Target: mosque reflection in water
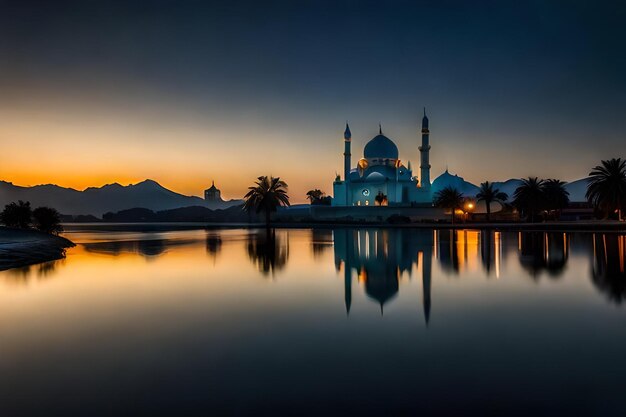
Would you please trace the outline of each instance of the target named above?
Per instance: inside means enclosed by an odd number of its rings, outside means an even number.
[[[345,301],[346,311],[349,315],[352,301],[352,279],[355,274],[359,282],[363,283],[367,295],[378,302],[382,313],[385,303],[394,298],[398,294],[400,276],[404,273],[412,274],[413,265],[421,266],[422,270],[423,298],[423,304],[425,320],[429,320],[431,305],[430,294],[433,241],[433,230],[383,229],[366,229],[360,230],[344,229],[334,231],[334,244],[335,264],[337,271],[343,271],[345,284]]]
[[[379,304],[382,314],[385,304],[398,295],[402,274],[407,273],[410,278],[413,271],[421,271],[423,297],[422,302],[425,321],[429,322],[431,309],[432,262],[437,262],[444,273],[453,277],[482,268],[486,277],[501,278],[505,262],[510,258],[517,257],[520,265],[532,280],[536,280],[545,275],[550,278],[559,278],[565,271],[573,238],[576,252],[583,256],[593,253],[591,277],[594,284],[611,302],[620,303],[626,299],[626,236],[617,234],[569,234],[561,232],[502,232],[490,230],[367,229],[341,229],[333,231],[335,266],[338,273],[343,274],[346,312],[350,313],[354,278],[363,285],[366,295]]]
[[[588,275],[595,288],[611,303],[620,304],[626,300],[626,235],[618,233],[505,232],[490,230],[444,230],[399,228],[343,228],[339,229],[317,229],[294,231],[292,236],[288,230],[248,230],[241,234],[217,230],[208,230],[201,234],[207,255],[214,265],[221,252],[243,247],[248,258],[262,276],[274,276],[283,272],[289,262],[297,262],[303,254],[297,250],[290,254],[290,239],[307,239],[311,245],[311,257],[316,262],[328,262],[328,255],[333,256],[335,269],[344,281],[345,312],[350,313],[355,280],[360,283],[367,296],[378,304],[382,314],[386,304],[392,301],[399,292],[403,275],[419,274],[422,281],[422,301],[424,319],[428,323],[431,313],[431,289],[433,278],[433,262],[437,265],[436,278],[464,279],[468,276],[476,276],[488,279],[512,279],[520,270],[515,264],[532,280],[538,282],[543,279],[565,279],[569,259],[588,259]],[[80,245],[86,252],[116,256],[126,253],[136,253],[150,260],[156,260],[170,251],[177,251],[198,244],[197,236],[183,234],[174,240],[159,234],[143,233],[127,240],[91,241]],[[67,267],[65,260],[51,262],[9,270],[4,275],[5,280],[16,284],[26,283],[33,278],[51,278],[61,269]]]

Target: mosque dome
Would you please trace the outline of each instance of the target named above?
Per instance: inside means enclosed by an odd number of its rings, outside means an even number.
[[[368,159],[398,159],[398,149],[392,140],[381,134],[379,134],[369,141],[366,145],[364,149],[364,157]]]
[[[432,183],[431,189],[433,193],[437,193],[447,187],[451,187],[456,189],[464,195],[464,196],[473,197],[480,191],[479,187],[471,183],[464,180],[464,178],[457,175],[451,175],[446,168],[446,171],[435,179]]]

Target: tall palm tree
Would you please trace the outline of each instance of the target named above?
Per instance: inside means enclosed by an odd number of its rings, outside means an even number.
[[[548,211],[555,212],[559,215],[561,210],[569,205],[569,192],[565,188],[566,182],[555,179],[549,179],[543,182],[542,188],[544,195],[544,199],[545,207]]]
[[[490,208],[492,202],[504,203],[508,199],[508,195],[496,188],[494,188],[493,183],[487,182],[481,183],[480,190],[476,195],[477,201],[484,201],[486,205],[486,217],[488,222],[490,220],[491,206]]]
[[[249,211],[254,209],[256,213],[265,212],[266,220],[266,226],[269,228],[271,212],[275,212],[279,206],[290,206],[289,197],[287,194],[287,184],[278,177],[259,176],[254,186],[248,188],[248,192],[244,197],[244,210]]]
[[[544,180],[539,179],[536,177],[531,177],[521,180],[522,184],[518,186],[514,193],[513,205],[523,212],[529,218],[531,222],[535,222],[535,217],[545,204],[545,196],[543,188]]]
[[[621,211],[626,205],[626,160],[616,159],[614,158],[610,160],[602,160],[600,165],[596,166],[591,172],[586,193],[586,198],[597,208],[604,211],[607,218],[611,211],[618,210],[618,219],[621,219]]]
[[[454,224],[455,218],[455,210],[462,207],[465,200],[463,196],[459,191],[459,190],[451,186],[447,186],[441,190],[436,193],[433,200],[434,205],[438,207],[450,209],[451,213],[452,224]]]

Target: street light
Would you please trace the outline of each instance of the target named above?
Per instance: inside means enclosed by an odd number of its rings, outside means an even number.
[[[469,217],[470,212],[474,209],[474,204],[472,201],[468,201],[465,205],[465,209],[464,211],[466,221]]]

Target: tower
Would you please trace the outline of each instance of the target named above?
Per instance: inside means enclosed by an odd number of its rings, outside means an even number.
[[[425,106],[424,109],[424,113],[422,121],[422,143],[419,148],[420,154],[420,184],[422,188],[429,190],[431,185],[430,178],[429,149],[430,151],[429,138],[429,121],[426,115]]]
[[[346,128],[344,134],[344,178],[346,197],[346,205],[350,205],[349,175],[351,166],[351,132],[348,123],[346,123]]]
[[[221,193],[220,191],[215,185],[213,180],[212,185],[209,189],[206,189],[204,193],[205,199],[207,201],[215,202],[216,201],[221,201]]]

